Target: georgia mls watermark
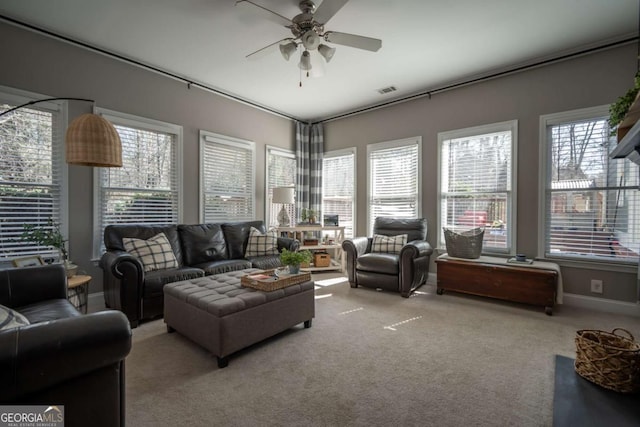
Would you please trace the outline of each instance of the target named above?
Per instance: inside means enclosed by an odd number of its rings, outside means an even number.
[[[64,427],[64,405],[0,405],[0,427]]]

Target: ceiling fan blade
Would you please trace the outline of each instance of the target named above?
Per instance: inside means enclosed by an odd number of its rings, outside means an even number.
[[[321,24],[325,24],[346,4],[348,0],[324,0],[321,4],[313,14],[314,20]]]
[[[256,60],[264,57],[278,50],[280,44],[286,41],[291,41],[295,39],[289,38],[284,39],[280,40],[264,47],[247,55],[246,54],[246,58],[252,60]]]
[[[277,13],[249,0],[237,0],[235,4],[237,7],[238,5],[245,6],[250,5],[254,6],[262,11],[261,15],[263,15],[267,19],[279,25],[286,26],[291,26],[291,19]]]
[[[381,48],[382,40],[378,39],[362,36],[345,33],[329,31],[324,34],[324,37],[326,41],[338,44],[376,52]]]

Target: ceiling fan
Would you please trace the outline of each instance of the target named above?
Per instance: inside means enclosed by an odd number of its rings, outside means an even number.
[[[256,59],[274,51],[277,46],[285,60],[289,60],[300,46],[302,50],[298,67],[302,70],[307,71],[307,77],[312,67],[311,52],[316,50],[327,63],[332,59],[336,49],[322,43],[323,41],[375,52],[379,50],[382,44],[381,40],[364,36],[332,31],[325,31],[324,25],[346,4],[348,0],[324,0],[317,9],[314,2],[310,0],[301,0],[299,6],[301,13],[290,19],[249,0],[238,0],[235,5],[250,4],[268,13],[270,19],[290,30],[293,36],[285,38],[249,54],[245,57],[252,59]]]

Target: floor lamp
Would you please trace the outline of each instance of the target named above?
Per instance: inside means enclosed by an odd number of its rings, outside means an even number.
[[[65,137],[66,162],[70,164],[99,167],[122,167],[122,155],[121,140],[114,126],[104,118],[96,114],[87,113],[77,117],[68,126]],[[94,103],[94,100],[79,98],[48,98],[28,102],[0,113],[0,117],[22,108],[38,103],[57,100],[72,100],[90,102]]]
[[[290,218],[284,205],[289,205],[294,203],[294,187],[277,187],[273,188],[272,203],[278,203],[282,204],[282,208],[278,214],[277,219],[280,227],[286,227],[290,226],[291,222]]]

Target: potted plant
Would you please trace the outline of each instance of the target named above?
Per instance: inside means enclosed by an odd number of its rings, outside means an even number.
[[[307,250],[299,251],[290,251],[286,249],[283,249],[280,255],[280,260],[282,264],[288,266],[290,274],[298,274],[300,269],[300,264],[304,263],[308,263],[312,261],[312,256],[311,252]]]
[[[303,208],[301,212],[301,218],[303,222],[308,222],[309,224],[313,224],[316,222],[316,218],[317,214],[315,210],[311,209]]]
[[[615,131],[618,125],[623,121],[631,106],[635,100],[637,95],[640,90],[640,72],[636,74],[634,81],[634,87],[630,89],[622,96],[618,98],[615,102],[611,104],[609,109],[610,115],[608,122],[611,130]]]
[[[25,224],[23,227],[24,230],[20,237],[22,241],[27,241],[34,242],[42,246],[49,246],[58,249],[60,262],[64,264],[68,277],[72,277],[75,273],[77,269],[77,266],[69,261],[66,246],[66,241],[63,236],[58,223],[53,222],[53,221],[50,217],[47,223],[47,227],[41,228],[31,224]]]

